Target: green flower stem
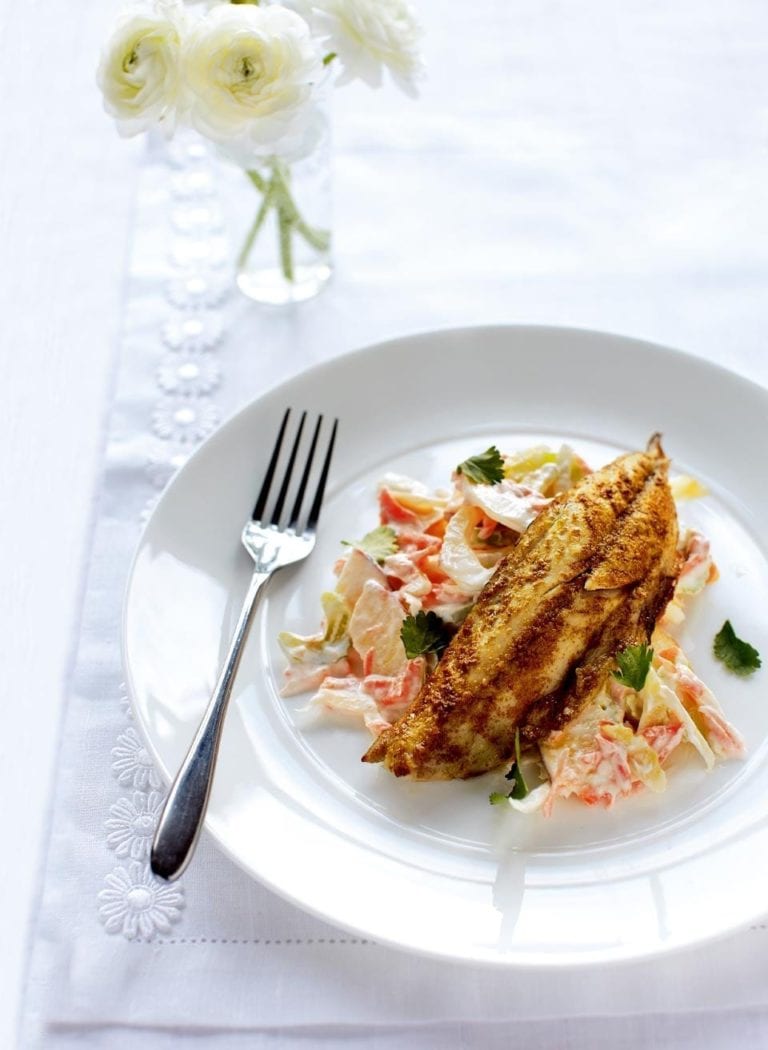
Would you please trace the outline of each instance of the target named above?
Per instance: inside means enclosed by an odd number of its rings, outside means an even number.
[[[267,184],[261,175],[254,170],[248,170],[246,173],[254,185],[261,193],[265,193],[267,189]]]
[[[255,170],[248,170],[246,174],[254,186],[262,195],[261,204],[238,257],[238,268],[245,268],[257,236],[265,222],[271,209],[275,209],[278,228],[279,250],[282,274],[287,281],[293,282],[295,278],[293,251],[293,237],[294,231],[318,252],[328,251],[330,243],[330,232],[310,225],[304,220],[295,203],[290,186],[290,168],[275,157],[269,164],[269,174],[267,178]]]
[[[306,242],[319,251],[326,251],[330,243],[330,232],[310,226],[302,217],[293,199],[290,188],[290,175],[287,166],[275,160],[273,178],[277,183],[277,191],[280,195],[282,204],[290,218],[290,222],[298,234],[302,236]]]
[[[266,219],[270,209],[273,205],[273,191],[271,185],[266,186],[261,179],[262,184],[263,200],[239,254],[237,261],[238,269],[244,269],[258,234]],[[250,177],[257,173],[248,172]]]
[[[294,278],[292,234],[292,222],[289,212],[281,201],[277,206],[281,266],[283,275],[287,281],[293,282]]]

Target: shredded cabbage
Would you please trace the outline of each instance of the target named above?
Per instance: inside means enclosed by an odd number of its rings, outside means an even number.
[[[464,506],[455,513],[447,526],[439,561],[441,569],[468,595],[477,595],[493,574],[493,568],[484,566],[472,546],[472,536],[479,520],[479,514],[476,508]]]
[[[459,626],[504,555],[553,498],[589,472],[588,466],[567,444],[556,451],[541,445],[504,457],[504,478],[495,484],[471,483],[464,474],[453,473],[453,492],[433,491],[415,479],[387,473],[378,488],[380,524],[391,526],[394,550],[379,563],[357,547],[337,562],[337,588],[322,595],[323,629],[306,637],[282,631],[279,641],[290,660],[283,695],[315,689],[309,708],[363,724],[376,735],[404,713],[437,663],[437,656],[407,658],[400,634],[405,616],[429,609],[446,622]],[[695,676],[673,633],[685,617],[685,602],[718,576],[707,541],[698,531],[686,530],[680,544],[682,566],[673,596],[652,635],[653,663],[639,692],[611,678],[574,719],[539,742],[539,754],[549,780],[534,787],[523,799],[509,798],[510,807],[522,813],[550,812],[557,799],[571,796],[588,805],[607,805],[643,789],[662,792],[666,785],[665,763],[680,746],[690,743],[709,769],[719,759],[742,756],[745,745],[708,688]],[[683,476],[672,483],[675,498],[695,498],[707,492],[698,482]]]
[[[400,636],[400,632],[405,615],[402,605],[396,594],[373,580],[368,580],[349,620],[349,634],[353,647],[362,660],[365,672],[389,675],[397,674],[406,666],[407,660]]]
[[[496,522],[505,525],[518,533],[523,533],[540,512],[549,504],[550,500],[537,491],[510,479],[505,479],[495,485],[475,484],[470,481],[462,474],[457,481],[457,486],[467,504],[479,507],[490,518]]]

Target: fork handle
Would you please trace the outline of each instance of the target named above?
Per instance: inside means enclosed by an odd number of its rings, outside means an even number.
[[[226,657],[212,696],[182,765],[172,785],[156,830],[151,851],[151,868],[155,875],[170,881],[177,879],[185,869],[193,854],[207,808],[225,715],[245,641],[252,623],[260,589],[270,574],[255,572],[252,577]]]

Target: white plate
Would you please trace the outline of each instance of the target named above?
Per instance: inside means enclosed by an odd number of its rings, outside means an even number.
[[[617,336],[563,329],[501,327],[439,332],[397,340],[313,368],[249,405],[204,444],[169,487],[142,536],[128,589],[124,628],[125,665],[138,722],[166,778],[178,767],[215,678],[249,575],[249,562],[238,542],[282,414],[287,404],[340,416],[337,451],[316,550],[307,562],[274,578],[258,614],[237,680],[206,825],[225,852],[254,877],[309,911],[373,939],[441,957],[500,965],[559,966],[643,957],[718,936],[756,919],[768,906],[764,859],[768,852],[768,701],[764,671],[745,681],[729,674],[711,657],[711,639],[728,616],[739,633],[768,655],[767,495],[759,459],[768,446],[768,393],[729,372],[679,353]],[[551,819],[527,818],[486,801],[501,779],[495,773],[469,782],[410,785],[359,761],[368,739],[360,729],[307,725],[297,711],[303,701],[278,697],[283,661],[275,640],[280,629],[311,633],[319,623],[319,594],[330,586],[341,539],[358,536],[376,523],[375,483],[389,469],[443,485],[456,462],[493,442],[508,450],[542,440],[567,440],[594,465],[639,446],[658,428],[678,470],[692,473],[711,487],[710,497],[687,506],[685,516],[710,536],[722,578],[700,598],[686,630],[685,648],[747,740],[748,758],[706,771],[693,755],[678,763],[666,794],[641,794],[607,811],[559,802]]]

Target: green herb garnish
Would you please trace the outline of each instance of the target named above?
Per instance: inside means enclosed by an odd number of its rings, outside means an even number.
[[[408,616],[403,622],[400,635],[405,648],[406,656],[410,659],[430,653],[441,654],[448,644],[451,634],[450,627],[433,611],[426,612],[420,611],[414,616]]]
[[[397,537],[394,529],[386,525],[381,525],[370,531],[358,541],[341,541],[344,545],[354,547],[362,551],[379,563],[383,562],[385,558],[397,552]]]
[[[505,775],[505,779],[512,782],[512,787],[508,794],[500,792],[494,792],[490,794],[489,799],[490,804],[497,805],[510,799],[519,800],[526,798],[530,791],[522,773],[521,760],[521,754],[520,733],[518,728],[515,735],[515,760],[510,769]]]
[[[513,785],[509,797],[517,800],[526,798],[530,790],[523,776],[521,762],[521,754],[520,733],[518,728],[515,735],[515,761],[509,771],[504,777],[508,780],[513,781]]]
[[[476,483],[495,484],[501,482],[504,476],[504,462],[498,449],[494,444],[483,453],[467,459],[458,465],[457,472],[464,475],[470,480]]]
[[[620,669],[613,672],[613,676],[622,684],[639,692],[643,687],[653,659],[653,649],[642,643],[637,645],[631,645],[616,654],[616,660]]]
[[[714,655],[731,671],[741,676],[748,676],[761,667],[761,659],[757,650],[752,646],[737,636],[729,620],[726,620],[723,626],[714,639],[713,648]]]

